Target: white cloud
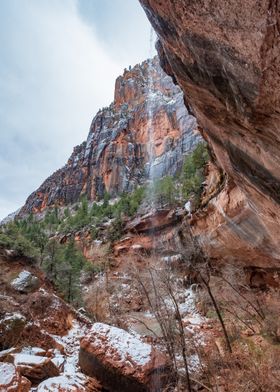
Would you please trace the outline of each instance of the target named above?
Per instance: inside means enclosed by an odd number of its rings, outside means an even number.
[[[10,0],[0,4],[0,54],[1,58],[0,75],[0,132],[1,138],[0,151],[1,155],[0,164],[0,218],[23,204],[27,196],[52,172],[64,164],[75,145],[80,143],[86,138],[92,117],[100,107],[106,106],[112,101],[115,79],[127,64],[123,64],[110,54],[110,50],[99,41],[94,31],[94,25],[90,26],[80,16],[76,0]]]

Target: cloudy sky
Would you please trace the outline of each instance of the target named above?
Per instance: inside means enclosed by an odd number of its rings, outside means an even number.
[[[86,138],[91,120],[100,107],[107,106],[113,100],[114,80],[127,66],[136,64],[149,56],[149,46],[150,26],[142,9],[137,0],[0,0],[0,195],[0,219],[21,206],[29,194],[37,188],[48,175],[65,164],[75,145],[79,144]]]

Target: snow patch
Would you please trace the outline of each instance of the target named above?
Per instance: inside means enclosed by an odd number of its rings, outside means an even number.
[[[44,356],[46,352],[44,349],[38,347],[34,347],[28,346],[29,347],[24,347],[19,354],[34,355],[38,356],[39,355]]]
[[[29,271],[24,270],[19,273],[19,275],[11,282],[11,286],[15,289],[19,291],[24,291],[30,287],[31,288],[35,287],[39,284],[39,280],[36,276],[32,275]]]
[[[16,370],[14,366],[14,365],[7,363],[0,363],[0,385],[5,386],[5,385],[9,385],[13,380],[13,379],[16,375]]]
[[[63,336],[53,335],[49,335],[53,338],[60,344],[64,347],[65,354],[66,354],[65,358],[64,369],[64,375],[76,375],[79,370],[78,364],[78,360],[80,345],[80,339],[87,333],[86,328],[76,321],[73,321],[73,327],[69,331],[67,335]],[[59,360],[60,353],[58,353],[56,354],[57,360]]]
[[[14,362],[15,366],[24,365],[30,365],[30,366],[34,365],[38,365],[43,363],[46,361],[47,357],[37,356],[39,355],[20,354],[14,354]]]
[[[151,360],[151,356],[152,348],[149,344],[142,342],[138,336],[133,336],[129,333],[121,329],[101,323],[95,323],[91,330],[93,341],[93,345],[96,347],[104,347],[104,335],[108,343],[114,351],[116,351],[120,358],[120,361],[127,361],[131,360],[138,365],[143,366],[147,364]]]
[[[81,392],[87,391],[83,385],[85,381],[85,377],[81,375],[78,378],[77,376],[73,377],[70,375],[61,375],[61,376],[50,378],[40,383],[37,389],[37,392],[59,392],[62,390],[65,392],[72,392],[73,390],[77,390]]]

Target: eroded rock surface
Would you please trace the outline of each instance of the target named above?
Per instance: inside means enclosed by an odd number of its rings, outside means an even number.
[[[191,107],[222,168],[227,172],[237,185],[240,193],[244,193],[246,208],[249,212],[256,232],[260,232],[265,239],[266,246],[263,250],[266,258],[273,263],[279,262],[280,214],[280,170],[279,137],[280,117],[279,113],[280,101],[280,42],[279,38],[280,22],[279,1],[260,0],[257,4],[253,1],[203,1],[139,0],[159,37],[158,50],[164,70],[175,78],[184,91],[186,103]],[[244,236],[251,238],[251,224],[247,225],[245,220],[242,228],[245,232]]]
[[[167,174],[174,174],[182,164],[184,155],[191,151],[201,138],[196,131],[196,119],[188,113],[183,101],[183,95],[179,87],[174,85],[171,78],[164,73],[158,64],[158,57],[125,71],[116,81],[114,102],[108,107],[104,108],[97,113],[92,122],[87,140],[75,148],[67,164],[47,179],[28,199],[20,214],[33,212],[37,213],[43,211],[46,207],[69,204],[79,201],[81,195],[85,194],[91,201],[103,197],[105,190],[114,196],[126,191],[131,191],[138,183],[143,183],[152,169],[154,177],[161,177]],[[149,131],[151,127],[153,131],[154,149],[150,153],[153,157],[151,166],[149,162]]]

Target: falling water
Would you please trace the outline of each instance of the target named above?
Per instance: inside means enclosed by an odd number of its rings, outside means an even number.
[[[154,83],[153,76],[154,68],[152,59],[154,50],[155,38],[155,32],[151,26],[150,35],[150,45],[149,50],[148,69],[147,102],[147,111],[148,121],[147,125],[148,141],[147,147],[148,159],[148,164],[149,188],[149,197],[151,201],[150,205],[151,205],[153,211],[155,208],[155,199],[154,195],[155,187],[154,189],[155,173],[154,169],[155,151],[154,128],[153,113],[154,105],[154,101],[156,96]],[[151,392],[161,392],[161,377],[162,369],[156,366],[152,379]],[[152,240],[154,243],[154,238]]]
[[[154,135],[153,112],[153,106],[155,94],[153,76],[153,62],[152,57],[154,49],[155,38],[155,34],[153,29],[151,26],[150,35],[150,45],[149,49],[148,70],[148,74],[147,97],[147,111],[148,121],[147,125],[148,139],[147,151],[148,155],[148,169],[150,184],[149,191],[150,195],[149,195],[152,201],[152,208],[154,208],[154,179],[155,181],[154,165],[153,164],[155,156],[154,139]]]

